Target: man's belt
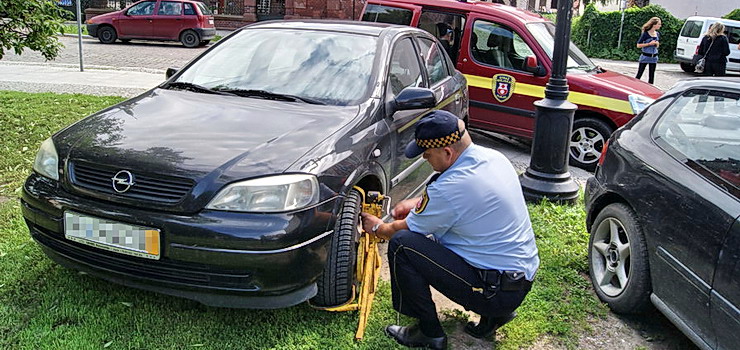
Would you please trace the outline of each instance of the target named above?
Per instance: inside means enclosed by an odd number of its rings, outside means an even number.
[[[478,273],[484,283],[483,293],[486,298],[490,298],[496,295],[500,291],[513,291],[530,290],[533,282],[526,279],[524,272],[518,271],[483,270],[478,268]]]

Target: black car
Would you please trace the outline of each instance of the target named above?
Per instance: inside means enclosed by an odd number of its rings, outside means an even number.
[[[342,304],[351,297],[356,249],[360,194],[354,187],[377,191],[401,201],[421,189],[433,171],[423,158],[405,159],[403,149],[414,136],[415,123],[430,109],[445,109],[467,120],[468,102],[466,79],[458,73],[436,39],[424,31],[408,27],[349,22],[313,21],[260,22],[240,29],[202,54],[159,86],[139,96],[92,115],[54,134],[42,144],[30,175],[23,188],[22,211],[34,240],[57,262],[121,284],[197,300],[208,305],[253,308],[283,308],[311,299],[314,304],[324,306]]]
[[[740,81],[717,78],[683,80],[611,137],[594,176],[588,180],[586,191],[587,225],[590,232],[589,253],[590,276],[598,296],[616,312],[635,313],[651,310],[651,303],[702,349],[736,349],[740,343]]]

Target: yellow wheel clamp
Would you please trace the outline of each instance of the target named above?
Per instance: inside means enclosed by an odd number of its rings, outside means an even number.
[[[359,316],[358,327],[355,336],[355,340],[361,340],[363,337],[376,291],[382,263],[378,248],[378,244],[381,240],[374,235],[364,232],[360,227],[361,233],[358,246],[355,279],[360,285],[359,297],[356,292],[357,284],[353,286],[353,295],[349,302],[343,305],[335,307],[325,308],[322,310],[337,312],[359,310]],[[362,211],[381,218],[383,217],[385,203],[390,204],[390,197],[384,196],[378,192],[374,191],[365,192],[362,188],[356,186],[353,188],[360,192],[362,199]]]

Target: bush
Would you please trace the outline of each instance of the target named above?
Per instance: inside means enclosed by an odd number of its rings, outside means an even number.
[[[583,15],[573,22],[572,39],[588,57],[624,60],[637,61],[641,52],[636,47],[636,43],[642,33],[641,26],[652,17],[660,17],[663,25],[659,31],[661,37],[659,50],[660,54],[659,58],[660,62],[675,62],[672,57],[676,47],[677,38],[684,21],[673,16],[661,6],[651,5],[641,8],[634,7],[626,10],[625,14],[621,41],[618,49],[620,23],[622,14],[618,11],[606,12],[599,12],[591,3],[585,9]]]
[[[722,17],[726,19],[736,20],[740,21],[740,9],[736,9]]]

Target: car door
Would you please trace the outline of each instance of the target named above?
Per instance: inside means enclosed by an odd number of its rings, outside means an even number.
[[[118,22],[119,37],[130,37],[145,38],[152,37],[153,33],[153,26],[152,21],[154,17],[156,1],[144,1],[131,6],[125,13],[125,15],[120,18]]]
[[[417,41],[428,86],[433,90],[438,103],[438,108],[449,111],[461,118],[465,117],[464,104],[464,94],[463,90],[464,86],[461,81],[456,80],[454,76],[455,72],[451,61],[442,48],[438,43],[427,37],[416,37]]]
[[[182,2],[176,1],[161,1],[152,22],[152,37],[175,40],[179,39],[179,34],[183,28],[184,24],[184,7]]]
[[[651,255],[650,264],[654,294],[672,319],[680,319],[691,332],[713,347],[717,325],[712,323],[710,315],[710,294],[715,276],[717,262],[726,255],[722,250],[729,230],[740,213],[740,204],[737,197],[740,192],[740,173],[737,167],[737,158],[740,153],[740,134],[735,130],[740,112],[740,94],[706,89],[692,89],[678,96],[666,109],[652,131],[654,142],[676,161],[649,162],[645,165],[655,170],[638,179],[640,191],[637,208],[644,208],[638,213],[644,232],[649,235],[648,241],[655,253]]]
[[[533,134],[534,124],[534,102],[541,99],[541,93],[548,80],[548,76],[538,76],[525,70],[526,57],[535,56],[539,62],[546,62],[544,56],[535,49],[536,45],[526,33],[507,21],[487,16],[470,15],[463,38],[463,43],[469,43],[461,51],[458,66],[467,75],[470,97],[470,119],[471,125],[514,135],[531,138]]]
[[[721,254],[710,299],[712,324],[716,327],[717,349],[735,349],[740,342],[740,296],[740,217],[738,217],[729,233]]]
[[[390,173],[391,183],[390,196],[396,200],[403,199],[404,194],[414,192],[413,186],[424,180],[418,178],[427,175],[431,168],[421,155],[413,159],[407,159],[404,154],[406,145],[415,138],[415,125],[422,115],[430,110],[424,109],[393,111],[391,106],[396,96],[404,89],[408,87],[426,87],[425,75],[421,65],[420,54],[412,36],[408,35],[395,41],[391,52],[385,90],[386,112],[385,120],[390,126],[390,130],[392,161]]]

